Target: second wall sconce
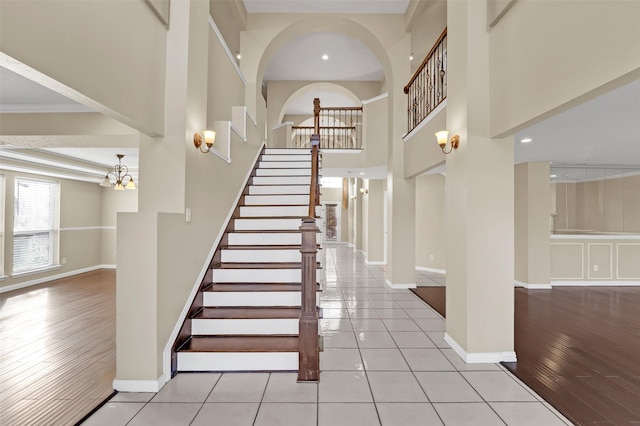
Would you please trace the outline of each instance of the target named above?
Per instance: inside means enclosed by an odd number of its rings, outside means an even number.
[[[456,134],[452,135],[449,141],[448,140],[449,131],[445,130],[434,133],[437,139],[438,144],[442,150],[444,154],[448,154],[452,152],[453,149],[457,149],[459,145],[460,137]],[[448,151],[445,150],[448,141],[450,143],[450,147]]]
[[[216,133],[215,131],[205,130],[203,134],[197,133],[194,134],[194,139],[193,139],[195,147],[199,149],[203,153],[208,153],[211,149],[215,142]],[[203,142],[207,147],[205,151],[202,147]]]

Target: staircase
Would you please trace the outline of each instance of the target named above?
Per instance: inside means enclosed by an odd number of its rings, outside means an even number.
[[[301,219],[308,216],[311,167],[311,155],[309,149],[265,149],[258,162],[215,254],[209,271],[196,297],[174,346],[172,361],[172,372],[185,371],[289,371],[298,370],[298,328],[301,300]],[[319,218],[317,227],[322,228]]]

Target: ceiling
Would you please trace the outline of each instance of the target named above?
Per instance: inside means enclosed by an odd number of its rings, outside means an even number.
[[[537,124],[516,134],[515,163],[531,161],[548,161],[565,164],[640,166],[640,82],[635,81]],[[305,35],[291,41],[276,53],[266,68],[265,81],[297,80],[330,82],[335,81],[383,81],[384,77],[380,63],[372,52],[356,40],[336,33],[320,32]],[[0,112],[81,112],[89,109],[6,69],[0,67]],[[299,13],[321,12],[344,13],[365,10],[372,13],[404,13],[409,0],[335,0],[244,0],[249,13]],[[116,163],[115,153],[126,154],[124,162],[133,169],[137,168],[137,148],[108,147],[102,145],[95,148],[62,145],[48,147],[49,153],[64,158],[72,157],[109,168]],[[320,97],[325,106],[354,106],[355,102],[342,94],[324,89],[302,93],[288,105],[287,114],[310,114],[313,97]],[[366,170],[335,170],[330,172],[346,176],[358,175]],[[370,170],[368,177],[384,178],[387,173],[383,170]],[[517,142],[526,137],[533,141],[526,144]],[[327,60],[321,59],[324,54],[329,55]]]

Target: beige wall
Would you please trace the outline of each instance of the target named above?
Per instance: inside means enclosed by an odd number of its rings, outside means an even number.
[[[416,180],[416,267],[421,267],[442,270],[446,270],[445,227],[445,176],[440,174],[418,176]]]
[[[514,201],[515,229],[515,279],[525,285],[535,284],[547,287],[550,279],[549,226],[551,207],[550,203],[549,162],[532,162],[515,165],[515,197]]]
[[[584,95],[591,96],[620,85],[627,79],[640,77],[640,28],[637,24],[637,18],[640,14],[640,2],[619,0],[605,1],[527,1],[517,1],[490,32],[491,82],[491,134],[499,136],[542,119],[560,109],[566,109],[578,103]],[[614,38],[611,32],[612,27],[616,30]]]
[[[164,87],[166,50],[166,29],[148,5],[141,1],[72,1],[51,0],[47,1],[3,1],[0,17],[0,38],[3,53],[31,69],[20,68],[22,73],[51,88],[149,134],[163,134]]]
[[[405,177],[410,177],[418,175],[442,164],[445,160],[445,156],[438,144],[434,134],[438,131],[446,129],[446,108],[434,113],[426,120],[413,130],[411,134],[404,138],[404,155]]]
[[[385,231],[384,215],[385,182],[381,180],[367,180],[369,193],[363,197],[363,248],[367,262],[383,263],[385,259],[384,249],[385,245],[384,238],[385,240],[384,229]]]
[[[247,13],[242,0],[209,0],[210,8],[210,14],[215,21],[230,50],[234,55],[241,51],[240,40],[240,32],[245,29],[247,16]]]
[[[207,81],[208,102],[207,107],[207,123],[208,129],[212,128],[213,122],[221,120],[231,120],[232,116],[232,106],[239,106],[244,104],[244,84],[236,68],[228,56],[221,42],[212,28],[209,28],[208,65],[208,71],[209,77]],[[216,25],[221,19],[217,19]]]
[[[446,26],[446,22],[447,4],[446,0],[427,1],[425,6],[421,7],[414,17],[410,32],[411,36],[411,50],[413,57],[411,64],[411,72],[413,73],[425,58]]]
[[[100,264],[105,265],[116,265],[116,221],[117,213],[122,212],[137,212],[138,208],[138,191],[115,191],[109,188],[101,188],[102,192],[101,215],[101,222],[102,226],[101,235]]]
[[[563,182],[551,184],[554,189],[556,212],[556,232],[571,230],[593,231],[600,232],[619,232],[640,233],[640,179],[640,175],[630,175],[625,177],[603,179],[585,182]]]

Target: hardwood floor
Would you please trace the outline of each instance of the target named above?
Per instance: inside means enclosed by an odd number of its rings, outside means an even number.
[[[0,295],[0,406],[0,422],[3,426],[18,425],[72,425],[80,420],[113,392],[112,384],[115,374],[115,270],[99,270]]]
[[[515,290],[515,347],[518,363],[503,363],[507,368],[573,422],[579,425],[631,425],[640,423],[640,287],[556,287],[551,290],[527,290],[519,288]],[[444,286],[431,291],[429,297],[443,305],[445,300]]]

